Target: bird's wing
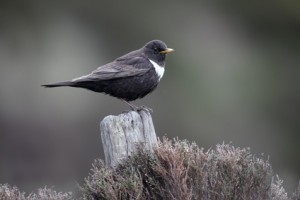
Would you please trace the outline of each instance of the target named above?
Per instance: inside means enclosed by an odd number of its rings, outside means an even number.
[[[108,80],[120,78],[124,78],[134,76],[140,76],[144,74],[150,70],[152,65],[149,60],[143,57],[133,57],[131,58],[130,58],[119,60],[118,59],[112,62],[102,66],[93,71],[91,74],[74,79],[72,81],[78,82],[85,81],[93,81]]]

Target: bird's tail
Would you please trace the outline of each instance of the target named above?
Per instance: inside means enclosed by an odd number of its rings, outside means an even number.
[[[74,82],[70,81],[62,81],[64,82],[60,82],[48,84],[40,85],[47,88],[57,87],[70,86],[72,86],[70,87],[74,86]]]

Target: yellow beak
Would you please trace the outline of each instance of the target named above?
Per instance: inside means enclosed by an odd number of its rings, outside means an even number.
[[[173,52],[174,50],[175,49],[168,48],[164,50],[159,52],[159,53],[163,54],[167,54]]]

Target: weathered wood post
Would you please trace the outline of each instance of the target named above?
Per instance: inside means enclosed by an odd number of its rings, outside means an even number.
[[[157,138],[154,127],[152,119],[150,112],[144,110],[139,111],[130,111],[126,113],[123,113],[117,116],[113,116],[111,115],[104,118],[100,123],[100,129],[102,142],[104,150],[105,158],[106,165],[113,167],[117,165],[121,160],[129,156],[136,151],[138,145],[143,145],[146,150],[152,152],[154,147],[158,146]]]

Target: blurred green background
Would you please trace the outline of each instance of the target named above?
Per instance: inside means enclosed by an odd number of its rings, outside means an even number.
[[[29,192],[39,187],[55,185],[57,190],[65,191],[72,190],[75,181],[80,183],[88,174],[94,159],[103,157],[99,127],[99,122],[107,115],[120,113],[129,107],[115,98],[81,89],[68,88],[44,89],[41,84],[71,79],[88,73],[98,67],[132,50],[139,48],[152,39],[161,39],[177,51],[167,57],[166,72],[157,90],[135,104],[146,105],[154,110],[153,118],[158,135],[195,141],[200,146],[208,148],[224,141],[240,147],[250,147],[253,153],[260,156],[263,152],[265,158],[269,158],[275,172],[284,182],[285,188],[290,192],[295,189],[300,178],[300,91],[300,4],[296,1],[277,0],[265,2],[255,1],[106,1],[43,1],[39,0],[9,1],[3,0],[0,5],[0,182],[18,186],[22,190]]]

